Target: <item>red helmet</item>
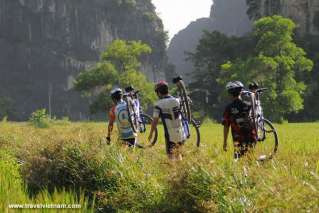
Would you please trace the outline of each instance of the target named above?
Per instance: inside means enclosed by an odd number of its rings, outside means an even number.
[[[158,81],[155,85],[155,92],[159,92],[162,93],[162,91],[168,91],[168,84],[165,80],[162,80]]]

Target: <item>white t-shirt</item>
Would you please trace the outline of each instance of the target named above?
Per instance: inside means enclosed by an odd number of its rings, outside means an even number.
[[[182,118],[180,110],[180,100],[172,96],[168,96],[159,100],[155,105],[155,107],[153,115],[154,118],[161,118],[164,126],[165,136],[166,140],[177,143],[178,142],[182,142],[187,139],[186,138],[182,123]]]

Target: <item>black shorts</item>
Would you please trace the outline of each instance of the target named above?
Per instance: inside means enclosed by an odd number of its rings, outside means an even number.
[[[134,147],[136,143],[136,138],[132,138],[128,139],[124,139],[120,140],[122,141],[124,145],[126,145],[130,147]]]
[[[173,154],[176,149],[177,149],[184,144],[184,140],[183,142],[179,142],[177,143],[166,140],[166,150],[167,154]]]

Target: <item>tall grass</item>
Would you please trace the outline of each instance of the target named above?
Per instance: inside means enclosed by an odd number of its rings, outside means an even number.
[[[0,196],[1,203],[12,202],[16,199],[31,199],[31,202],[48,202],[44,198],[40,201],[42,195],[54,200],[51,194],[56,190],[74,191],[75,195],[63,192],[56,196],[62,199],[73,199],[80,197],[86,208],[86,200],[78,194],[84,194],[90,203],[95,201],[95,211],[100,212],[260,212],[267,211],[272,212],[319,211],[319,136],[316,134],[319,124],[292,124],[276,125],[280,138],[279,152],[274,159],[264,162],[257,162],[248,158],[244,158],[236,163],[232,158],[232,150],[227,153],[222,151],[222,128],[219,124],[208,123],[202,126],[202,147],[198,150],[191,141],[183,148],[184,160],[176,163],[168,161],[165,153],[163,137],[160,133],[159,143],[153,148],[144,150],[137,149],[131,150],[114,143],[109,146],[104,143],[105,131],[105,124],[99,123],[76,123],[62,126],[54,124],[46,129],[35,128],[26,124],[3,123],[0,128],[3,133],[0,137],[0,148],[14,157],[10,157],[12,163],[18,160],[24,162],[21,167],[13,163],[6,169],[14,172],[9,176],[18,178],[19,184],[12,182],[15,178],[1,178],[7,186],[16,185],[20,186],[26,183],[29,192],[34,198],[29,198],[24,189],[14,189],[14,195],[3,200],[6,196]],[[8,171],[1,175],[9,175]]]
[[[27,205],[31,204],[35,205],[46,204],[78,204],[82,207],[78,209],[73,209],[74,212],[93,212],[88,206],[88,202],[82,193],[79,197],[74,194],[64,191],[54,191],[53,193],[49,193],[45,190],[38,193],[36,197],[32,198],[29,197],[25,186],[19,172],[20,166],[17,164],[16,159],[9,155],[2,150],[0,153],[0,212],[12,212],[19,209],[10,208],[10,205]],[[38,209],[38,212],[57,212],[59,209]],[[34,212],[34,209],[24,209],[24,212]],[[63,211],[68,212],[65,208]]]

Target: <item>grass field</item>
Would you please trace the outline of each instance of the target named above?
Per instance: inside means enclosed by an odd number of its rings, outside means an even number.
[[[143,150],[139,149],[129,150],[114,142],[109,146],[104,143],[106,125],[102,123],[67,123],[52,124],[49,128],[39,129],[27,123],[18,123],[2,122],[0,128],[0,212],[13,212],[8,209],[8,204],[21,203],[81,203],[83,208],[77,211],[87,212],[90,205],[98,212],[257,212],[267,211],[272,212],[319,212],[319,123],[276,125],[280,140],[279,150],[274,159],[264,162],[258,162],[250,158],[244,158],[237,162],[232,159],[233,154],[231,149],[226,153],[222,150],[222,125],[207,123],[201,127],[202,145],[198,150],[190,141],[183,149],[184,161],[175,163],[169,162],[165,153],[163,135],[161,130],[158,144],[152,148]],[[231,138],[228,143],[231,147]]]

